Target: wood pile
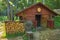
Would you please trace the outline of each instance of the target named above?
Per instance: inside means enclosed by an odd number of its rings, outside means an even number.
[[[5,22],[6,30],[7,33],[10,34],[21,32],[24,32],[25,31],[24,24],[19,22],[7,21],[9,22]]]

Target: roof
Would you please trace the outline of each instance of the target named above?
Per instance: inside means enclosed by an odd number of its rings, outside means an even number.
[[[22,12],[23,12],[32,7],[37,5],[41,5],[42,6],[54,14],[57,15],[57,13],[50,9],[46,6],[43,4],[39,2],[39,3],[34,4],[29,7],[28,7],[23,10],[22,10],[15,15],[17,16]]]
[[[54,9],[53,11],[60,15],[60,9]]]

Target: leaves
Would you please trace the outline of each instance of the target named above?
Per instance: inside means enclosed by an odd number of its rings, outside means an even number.
[[[44,3],[43,2],[43,0],[9,0],[10,2],[10,6],[11,6],[9,10],[12,10],[11,14],[12,13],[13,13],[12,16],[14,14],[14,16],[17,12],[22,10],[32,5],[33,4],[40,2]],[[52,0],[54,1],[50,0],[44,0],[45,5],[52,9],[59,8],[60,8],[60,0]],[[4,16],[7,12],[8,13],[8,12],[9,11],[5,12],[6,11],[9,4],[8,3],[7,4],[8,0],[0,0],[0,13],[3,13]],[[7,14],[7,15],[8,15],[9,14]],[[12,17],[12,18],[13,18],[14,17]]]

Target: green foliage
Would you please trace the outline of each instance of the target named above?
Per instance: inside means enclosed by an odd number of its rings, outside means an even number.
[[[0,16],[0,21],[7,21],[8,20],[7,16]],[[17,21],[19,21],[19,17],[14,16],[14,20]]]
[[[51,1],[53,0],[46,0],[45,2],[45,6],[46,4],[49,8],[53,9],[56,8],[56,1],[55,0]]]
[[[5,2],[1,1],[0,2],[0,12],[1,12],[5,10],[7,6]]]
[[[56,28],[60,28],[60,16],[56,16],[55,18],[54,16],[54,24]]]
[[[43,3],[43,0],[9,0],[10,1],[10,4],[8,4],[9,3],[8,0],[0,0],[0,15],[2,13],[4,16],[6,13],[9,14],[8,12],[8,10],[11,10],[10,14],[12,14],[13,17],[12,18],[14,17],[14,16],[17,12],[20,11],[26,8],[26,7],[29,7],[30,5],[40,2]],[[50,8],[52,9],[60,8],[60,0],[46,0],[44,2],[45,5],[47,5]],[[4,20],[1,17],[0,20]],[[6,15],[10,17],[10,15]],[[7,8],[10,7],[10,9]],[[9,6],[8,6],[9,5]],[[8,9],[8,10],[7,9]],[[7,11],[7,12],[6,11]]]
[[[42,2],[42,0],[36,0],[36,2]]]
[[[16,21],[20,21],[19,18],[19,17],[14,16],[14,20]]]
[[[19,33],[10,34],[6,34],[6,37],[9,38],[13,38],[19,36],[23,36],[25,34],[23,33],[17,32]]]
[[[7,16],[0,16],[0,21],[4,21],[8,20]]]
[[[29,39],[26,33],[23,35],[23,39],[25,40],[28,40]]]

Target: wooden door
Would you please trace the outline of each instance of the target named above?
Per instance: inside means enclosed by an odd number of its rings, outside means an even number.
[[[41,22],[41,24],[43,27],[47,27],[47,21],[49,17],[47,16],[49,15],[42,15]]]
[[[41,25],[41,15],[37,14],[36,16],[35,14],[35,18],[37,22],[37,27],[40,27]]]

